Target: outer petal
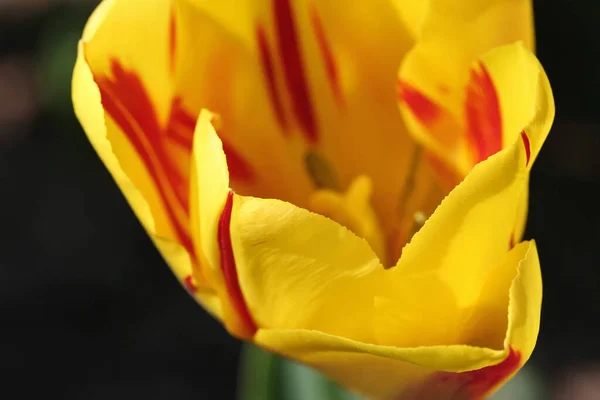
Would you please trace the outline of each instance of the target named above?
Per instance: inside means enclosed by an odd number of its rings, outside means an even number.
[[[414,136],[463,175],[467,173],[473,165],[511,143],[519,132],[504,129],[502,122],[504,111],[501,106],[499,111],[493,81],[489,81],[486,71],[474,64],[487,52],[497,46],[521,40],[528,49],[533,49],[533,24],[530,0],[466,1],[457,6],[456,2],[445,0],[431,0],[427,11],[419,41],[404,60],[399,72],[399,93],[401,110]]]
[[[94,74],[102,74],[110,75],[112,59],[117,59],[126,67],[137,71],[143,83],[147,86],[150,99],[155,104],[161,121],[166,119],[170,97],[170,26],[172,0],[161,1],[157,0],[143,1],[104,0],[93,14],[85,28],[82,40],[91,44],[86,47],[86,58]],[[114,40],[119,37],[123,40]]]
[[[486,272],[485,265],[496,264],[505,254],[514,228],[518,210],[525,192],[529,170],[547,135],[554,116],[554,105],[548,81],[536,58],[518,45],[510,45],[498,49],[485,59],[490,73],[498,83],[499,98],[518,102],[518,109],[508,109],[504,115],[506,128],[522,132],[510,147],[474,167],[465,180],[441,204],[433,215],[405,248],[396,270],[400,274],[411,271],[418,273],[435,270],[443,274],[450,286],[457,289],[456,295],[460,304],[466,304],[477,294],[477,290],[470,292],[468,282],[476,282]],[[531,84],[523,86],[523,81],[511,77],[522,76],[525,82],[535,82],[533,89]],[[530,101],[521,103],[522,98]],[[437,246],[433,252],[431,245]]]
[[[372,337],[372,325],[371,320],[374,295],[385,280],[386,272],[365,240],[358,237],[346,228],[327,218],[282,201],[236,196],[232,215],[231,236],[241,286],[249,308],[259,327],[283,329],[312,329],[360,340],[370,341]]]
[[[505,340],[501,350],[463,345],[427,346],[408,348],[369,344],[335,336],[312,330],[294,330],[260,329],[254,338],[255,342],[263,347],[311,365],[320,370],[350,389],[373,399],[430,400],[471,400],[480,399],[494,391],[514,374],[527,360],[534,346],[538,331],[541,302],[541,284],[537,254],[534,243],[522,243],[510,252],[503,262],[490,270],[494,272],[485,286],[489,293],[485,294],[482,305],[489,305],[488,300],[498,297],[504,305],[503,309],[496,308],[498,304],[479,313],[478,317],[485,317],[492,313],[493,317],[508,318],[508,327],[504,332]],[[477,320],[480,327],[491,321]]]
[[[221,226],[224,212],[230,199],[229,176],[226,159],[222,144],[211,122],[215,116],[204,109],[199,116],[194,135],[193,161],[191,183],[191,222],[196,252],[199,257],[202,274],[220,299],[221,313],[220,317],[229,330],[235,335],[246,338],[252,335],[254,328],[244,321],[245,305],[237,287],[226,277],[236,273],[235,264],[231,265],[230,254],[226,253],[228,243],[222,243],[222,229],[230,230],[228,226]]]
[[[119,186],[137,216],[180,281],[211,313],[219,314],[219,305],[216,297],[199,276],[193,278],[194,268],[190,253],[190,241],[183,240],[175,226],[176,215],[169,215],[169,200],[174,201],[174,193],[161,185],[156,177],[165,171],[157,171],[156,159],[148,152],[144,155],[138,150],[150,148],[136,145],[132,138],[139,142],[162,134],[160,118],[168,111],[166,107],[168,75],[168,26],[170,2],[154,0],[141,3],[143,13],[130,2],[110,0],[102,2],[88,21],[78,51],[78,56],[73,76],[72,93],[75,112],[96,151]],[[181,218],[179,227],[188,238],[185,211],[172,211]],[[126,36],[132,39],[114,42],[114,37]],[[144,47],[146,41],[153,45]]]
[[[488,129],[491,125],[482,122],[481,132],[494,132],[502,134],[501,141],[497,141],[499,150],[506,143],[512,143],[521,133],[522,129],[530,119],[542,115],[536,108],[538,102],[548,109],[547,119],[551,121],[554,112],[553,107],[547,106],[552,102],[550,86],[544,74],[539,72],[541,67],[522,45],[518,43],[492,50],[481,57],[479,64],[474,66],[474,71],[485,71],[485,78],[491,85],[492,93],[497,105],[494,120],[497,121],[498,130]],[[508,241],[513,244],[522,237],[527,215],[527,204],[528,198],[527,189],[522,194],[514,227],[514,234]],[[448,152],[439,147],[447,161],[451,163],[456,162],[462,165],[462,171],[468,171],[472,166],[472,159],[463,157],[472,146],[465,144],[458,153]],[[532,164],[543,141],[536,141],[529,137],[531,148],[531,162]],[[417,122],[414,129],[420,129],[426,127]],[[454,161],[448,161],[454,156]],[[441,131],[442,135],[447,131]],[[486,104],[480,102],[475,104]]]

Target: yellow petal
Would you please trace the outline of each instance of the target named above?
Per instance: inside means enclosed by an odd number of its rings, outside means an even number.
[[[499,47],[483,55],[475,67],[477,71],[485,71],[485,79],[493,85],[494,96],[497,100],[497,122],[500,130],[494,131],[502,136],[495,139],[500,144],[498,148],[514,142],[522,135],[523,128],[529,124],[535,129],[547,132],[554,117],[554,108],[551,90],[546,76],[534,56],[526,50],[522,44],[518,43],[510,45]],[[473,144],[464,139],[460,145],[458,152],[453,153],[438,145],[436,154],[445,159],[448,163],[461,166],[456,168],[466,174],[472,167],[473,159],[469,155]],[[519,214],[514,227],[514,237],[511,242],[518,241],[522,235],[527,214],[527,189],[521,197],[519,208]],[[539,138],[532,136],[528,133],[522,137],[526,142],[530,157],[529,164],[533,162],[543,143],[545,135]],[[432,132],[429,127],[440,127],[440,125],[423,125],[413,119],[416,135],[423,134],[427,143],[435,149],[437,144],[431,142],[431,137],[426,135]],[[482,150],[487,146],[483,137]],[[482,135],[486,132],[484,128]]]
[[[164,156],[164,143],[160,142],[163,132],[163,125],[160,121],[160,112],[168,110],[160,105],[167,99],[164,88],[168,80],[168,69],[161,64],[168,61],[166,45],[170,2],[153,1],[145,2],[142,14],[139,8],[132,8],[129,2],[114,0],[102,2],[90,18],[84,31],[73,76],[73,101],[76,113],[93,146],[120,188],[151,238],[184,287],[213,314],[220,314],[219,305],[213,292],[196,270],[187,223],[186,209],[176,203],[180,201],[187,202],[187,190],[173,187],[169,179],[169,166],[161,163],[157,157],[158,151]],[[132,38],[114,43],[114,38],[120,35]],[[139,44],[144,39],[153,41],[152,46]],[[89,60],[95,61],[94,69],[90,68]],[[182,197],[177,199],[176,188]],[[186,170],[177,173],[187,174]]]
[[[250,338],[256,329],[255,325],[247,311],[244,299],[239,287],[235,260],[231,251],[230,222],[233,194],[229,188],[229,174],[226,157],[220,140],[211,122],[216,116],[204,109],[200,114],[194,133],[192,177],[191,175],[191,222],[196,252],[200,258],[201,276],[206,277],[209,287],[217,294],[220,313],[219,317],[231,333],[241,338]]]
[[[236,196],[231,221],[231,238],[241,287],[249,309],[259,327],[281,329],[313,329],[360,340],[371,340],[372,334],[371,320],[374,294],[385,278],[385,271],[366,241],[332,220],[282,201]]]
[[[498,96],[501,111],[503,134],[502,142],[505,148],[519,138],[524,127],[529,126],[527,133],[530,147],[529,167],[533,164],[544,142],[553,120],[555,112],[552,91],[547,77],[542,67],[532,53],[527,50],[522,42],[499,47],[483,55],[481,59],[493,80]],[[545,133],[537,135],[532,130]]]
[[[255,28],[254,23],[259,10],[266,7],[267,2],[252,0],[223,0],[219,2],[202,0],[178,0],[177,6],[187,7],[192,6],[216,23],[224,28],[245,46],[253,47]]]
[[[383,236],[379,223],[371,205],[371,198],[373,190],[372,182],[369,177],[363,175],[354,180],[349,187],[347,191],[343,196],[332,190],[327,189],[316,191],[311,197],[310,203],[312,211],[316,213],[330,218],[351,230],[353,232],[366,240],[384,265],[387,265],[386,243]]]
[[[174,101],[172,105],[172,115],[179,115],[174,126],[175,132],[191,141],[196,119],[201,109],[205,108],[219,114],[221,123],[217,131],[222,141],[229,165],[231,184],[237,193],[249,193],[263,197],[275,197],[301,205],[306,205],[312,185],[306,173],[301,149],[288,142],[290,138],[289,132],[282,132],[285,116],[281,108],[281,97],[273,71],[276,60],[273,47],[267,40],[264,26],[250,13],[241,13],[247,2],[240,2],[240,8],[230,16],[247,24],[253,23],[252,30],[244,40],[232,33],[222,14],[231,2],[196,2],[183,0],[176,3],[175,21],[177,41],[176,64],[174,76]],[[288,185],[289,180],[294,181],[294,185]]]
[[[492,113],[497,106],[493,87],[495,79],[490,82],[485,70],[475,64],[483,55],[498,46],[521,40],[527,49],[533,49],[533,30],[530,0],[497,0],[489,2],[468,1],[456,8],[455,3],[447,0],[432,0],[426,13],[422,34],[417,44],[404,59],[399,72],[401,109],[414,137],[465,175],[473,165],[512,142],[512,136],[507,139],[502,127],[497,127],[500,118]],[[487,140],[481,135],[492,135],[492,141]],[[500,107],[498,115],[505,111]]]
[[[211,122],[213,115],[205,109],[199,117],[194,135],[193,165],[194,169],[191,193],[192,199],[191,203],[193,232],[198,254],[202,255],[206,262],[202,266],[212,276],[220,275],[220,266],[220,251],[217,243],[219,219],[222,213],[229,191],[229,175],[226,161],[221,142],[218,137]]]
[[[91,140],[105,163],[106,154],[111,153],[149,206],[153,221],[151,227],[147,217],[141,218],[143,224],[154,234],[178,242],[190,252],[191,248],[187,218],[187,181],[190,169],[186,166],[180,167],[180,159],[186,159],[186,154],[173,155],[165,130],[164,118],[170,102],[168,65],[169,55],[169,21],[171,13],[170,2],[154,0],[144,3],[144,9],[135,8],[127,1],[114,0],[101,3],[88,22],[80,45],[78,65],[84,65],[90,74],[84,78],[78,78],[77,66],[73,80],[86,80],[88,87],[80,91],[99,91],[104,114],[101,125],[98,120],[88,123],[78,114]],[[84,94],[73,96],[76,109],[87,109],[100,106],[100,99],[93,97],[86,99]],[[114,45],[114,37],[128,37]],[[110,150],[96,146],[96,142],[105,144]],[[146,44],[145,40],[152,41],[152,45]],[[112,174],[115,169],[108,164]]]
[[[82,39],[86,44],[86,59],[95,75],[100,74],[110,75],[112,60],[117,60],[125,67],[137,71],[143,84],[148,88],[149,97],[156,106],[160,121],[164,121],[167,115],[171,91],[170,86],[171,29],[170,25],[172,13],[172,0],[154,0],[139,2],[132,2],[125,0],[104,0],[96,10],[86,26]]]
[[[541,283],[535,242],[518,244],[497,266],[488,268],[488,276],[482,291],[478,307],[465,322],[470,331],[485,334],[490,324],[501,327],[502,340],[497,349],[458,344],[405,347],[366,343],[313,330],[299,329],[259,329],[253,341],[265,348],[315,367],[348,388],[372,399],[439,400],[482,398],[494,391],[514,374],[528,359],[534,347],[539,327],[541,304]],[[432,314],[422,315],[425,329],[418,332],[425,335],[435,320],[427,318]],[[416,302],[425,300],[436,292],[425,291],[408,300]],[[403,327],[406,331],[414,327],[409,325]],[[402,327],[395,332],[402,334]]]
[[[424,20],[431,2],[429,0],[417,1],[394,0],[393,3],[396,7],[405,25],[414,38],[418,39],[421,35],[423,27]]]
[[[314,367],[352,391],[372,399],[404,399],[408,400],[421,399],[451,400],[456,392],[456,382],[441,382],[444,375],[460,375],[442,371],[469,371],[498,363],[507,357],[508,352],[465,346],[443,346],[412,348],[397,348],[371,345],[325,334],[321,332],[309,330],[259,330],[255,338],[257,344],[267,349],[298,360]],[[438,386],[432,396],[417,397],[422,391],[429,390],[434,385]],[[434,365],[441,369],[433,369]]]
[[[422,229],[405,249],[399,265],[407,265],[413,260],[419,260],[419,269],[424,265],[437,267],[438,263],[426,261],[439,253],[426,250],[426,243],[435,243],[443,246],[444,236],[450,242],[474,247],[475,254],[484,254],[486,246],[496,247],[495,253],[501,256],[506,250],[506,246],[514,223],[516,211],[523,192],[528,172],[548,133],[554,116],[554,106],[550,87],[545,74],[534,56],[517,44],[499,48],[486,57],[485,62],[495,80],[499,82],[497,86],[499,95],[508,104],[511,98],[518,104],[514,109],[505,106],[504,125],[509,130],[516,131],[512,145],[504,151],[475,166],[466,178],[438,208]],[[448,249],[453,253],[441,252],[450,265],[455,265],[449,258],[463,259],[459,264],[465,264],[464,256],[472,252]],[[432,228],[442,221],[448,228],[441,237]],[[533,84],[523,85],[520,79],[509,79],[514,75],[525,74]],[[416,247],[415,243],[422,240],[423,247],[419,253],[428,258],[419,258],[416,253],[412,253]],[[465,240],[459,240],[456,234],[460,234]],[[482,241],[483,247],[474,244]],[[512,71],[508,65],[517,67]],[[466,203],[465,198],[470,199],[471,203]],[[489,225],[482,222],[489,221]]]
[[[442,280],[437,286],[451,290],[435,290],[427,302],[416,306],[395,309],[389,305],[405,302],[405,290],[392,291],[382,296],[377,336],[386,342],[395,337],[401,343],[413,343],[404,335],[394,336],[394,329],[386,321],[395,320],[400,321],[439,320],[424,338],[413,337],[421,344],[424,339],[438,344],[441,340],[463,342],[467,336],[470,343],[495,347],[501,340],[504,329],[498,326],[486,335],[461,331],[452,339],[453,326],[463,326],[465,320],[481,300],[482,286],[488,278],[490,266],[497,265],[504,257],[522,228],[524,199],[527,193],[528,178],[533,159],[547,136],[554,114],[552,95],[545,75],[534,57],[520,46],[513,45],[500,48],[486,62],[490,69],[502,84],[498,86],[500,95],[522,96],[529,100],[529,104],[518,104],[525,109],[505,113],[505,126],[521,132],[510,147],[479,163],[439,206],[423,227],[403,250],[402,256],[393,272],[391,288],[404,285],[416,291],[427,290],[424,282]],[[505,78],[510,74],[509,66],[526,64],[528,68],[519,68],[525,73],[530,72],[530,78],[535,84],[535,90],[531,90],[531,85],[524,86],[517,79],[514,84]],[[435,313],[443,303],[455,304],[454,315]]]
[[[520,261],[517,276],[511,285],[510,295],[508,331],[505,343],[509,343],[521,351],[523,364],[527,361],[535,346],[539,330],[541,302],[542,300],[542,283],[540,267],[536,244],[532,240],[527,247],[522,245],[521,249],[526,249],[526,256]]]
[[[429,0],[422,33],[423,39],[437,38],[441,35],[455,34],[478,33],[480,35],[472,37],[470,43],[472,49],[489,49],[499,45],[523,39],[530,50],[533,44],[533,26],[532,5],[530,0],[493,0],[489,1],[469,0],[464,1],[459,5],[451,0]]]

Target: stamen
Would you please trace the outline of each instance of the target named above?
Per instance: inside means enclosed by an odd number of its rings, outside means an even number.
[[[411,195],[414,191],[415,187],[415,178],[421,159],[423,148],[419,145],[417,145],[414,150],[412,158],[407,174],[402,193],[399,200],[398,207],[398,215],[400,220],[403,218],[406,211],[406,206]]]
[[[305,154],[305,163],[306,169],[317,189],[330,189],[336,191],[341,190],[340,184],[335,171],[330,163],[322,156],[318,153],[310,150]]]
[[[408,169],[403,188],[398,201],[397,218],[397,225],[388,238],[389,251],[392,261],[396,261],[400,258],[403,246],[409,241],[412,236],[412,233],[406,234],[405,217],[407,212],[409,201],[414,191],[416,184],[415,178],[422,158],[423,148],[419,145],[417,145],[414,150],[410,164]]]
[[[421,211],[417,211],[414,215],[414,226],[420,228],[424,225],[427,219],[427,218],[426,214]]]
[[[422,211],[418,211],[414,213],[413,218],[413,223],[407,242],[411,240],[414,235],[423,227],[425,223],[428,218],[426,214]]]

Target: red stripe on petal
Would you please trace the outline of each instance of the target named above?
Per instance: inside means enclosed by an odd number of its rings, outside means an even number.
[[[460,183],[462,179],[456,171],[452,169],[433,153],[427,152],[425,157],[429,165],[437,175],[441,182],[442,187],[446,192],[450,192],[454,187]]]
[[[174,7],[171,7],[171,13],[169,23],[169,65],[171,74],[175,73],[177,40],[176,31],[176,20]]]
[[[225,154],[228,168],[230,175],[233,180],[243,181],[248,182],[254,180],[254,174],[253,170],[246,160],[227,142],[222,140],[223,146],[223,150]]]
[[[167,127],[167,134],[172,140],[191,152],[193,143],[193,138],[196,122],[196,117],[184,109],[180,97],[175,97],[172,102],[169,120]]]
[[[297,34],[296,25],[294,20],[292,7],[289,0],[274,0],[274,9],[275,23],[278,36],[279,51],[283,63],[285,78],[292,102],[294,114],[307,139],[311,142],[316,142],[318,138],[317,125],[313,108],[310,98],[309,90],[302,61],[300,45]]]
[[[141,80],[135,71],[125,70],[117,60],[112,60],[111,65],[112,78],[105,76],[94,76],[100,91],[102,103],[105,111],[119,126],[139,156],[151,178],[154,182],[159,196],[177,239],[193,257],[194,251],[188,227],[188,179],[179,172],[171,161],[164,145],[162,131],[152,102]]]
[[[481,400],[496,387],[518,370],[521,364],[521,354],[510,347],[508,357],[499,364],[487,367],[477,370],[459,373],[443,372],[436,373],[417,387],[410,388],[398,396],[395,400]]]
[[[310,18],[314,33],[317,39],[322,58],[323,58],[329,82],[337,103],[339,107],[344,107],[344,100],[339,79],[339,75],[337,66],[323,27],[322,21],[314,3],[310,9]]]
[[[257,27],[257,38],[262,66],[267,83],[267,88],[276,118],[282,129],[283,133],[287,133],[286,126],[287,128],[287,122],[285,116],[281,98],[280,98],[276,83],[273,56],[263,27]]]
[[[247,332],[244,332],[252,336],[257,331],[257,327],[251,315],[244,298],[239,281],[237,271],[231,240],[230,227],[233,204],[233,192],[229,191],[218,225],[218,242],[221,260],[221,267],[227,291],[232,304],[237,313],[241,323]]]
[[[465,110],[466,126],[466,134],[475,154],[475,162],[477,163],[486,159],[502,149],[502,124],[499,101],[497,95],[492,79],[484,65],[480,63],[477,68],[471,69],[471,73],[470,80],[466,89]]]
[[[524,131],[522,131],[521,134],[521,136],[525,150],[526,156],[526,166],[528,166],[530,161],[531,151],[529,138],[528,137]]]
[[[184,278],[184,285],[186,289],[187,290],[191,293],[196,293],[197,291],[198,290],[196,285],[195,284],[194,279],[192,275],[189,275]]]
[[[197,118],[183,107],[182,102],[180,98],[176,98],[172,101],[170,118],[167,128],[167,135],[174,141],[191,152],[193,144],[193,139]],[[255,176],[253,168],[226,140],[221,137],[230,175],[232,180],[243,181],[247,182],[253,180]],[[221,136],[221,132],[216,132]]]
[[[438,120],[442,113],[442,108],[423,93],[410,84],[402,80],[398,80],[397,85],[397,92],[398,100],[404,103],[408,107],[415,118],[423,125],[431,125],[434,121]]]
[[[521,364],[521,354],[510,347],[509,354],[505,360],[499,364],[478,370],[461,373],[461,378],[464,382],[464,389],[470,395],[465,398],[474,400],[483,398],[487,394],[518,370]]]

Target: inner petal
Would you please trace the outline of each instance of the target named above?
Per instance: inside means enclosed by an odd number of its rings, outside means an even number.
[[[378,0],[367,8],[341,14],[329,6],[310,1],[272,0],[258,3],[247,17],[254,21],[254,29],[244,41],[239,40],[201,11],[182,1],[176,14],[177,47],[175,69],[175,94],[172,115],[180,115],[176,127],[181,135],[191,140],[195,118],[202,108],[208,108],[222,116],[217,131],[223,142],[231,175],[231,186],[237,193],[259,197],[280,199],[310,209],[315,198],[323,198],[323,190],[327,190],[326,201],[320,200],[318,210],[333,216],[332,207],[352,192],[353,181],[364,174],[372,183],[372,196],[364,205],[372,208],[378,238],[367,238],[380,256],[392,263],[419,224],[414,222],[414,215],[428,216],[448,190],[436,183],[434,170],[426,153],[422,152],[407,133],[396,106],[396,69],[413,40],[387,2]],[[370,54],[381,54],[381,60],[374,61]]]
[[[310,207],[312,211],[330,218],[345,226],[359,236],[367,240],[373,250],[378,256],[383,265],[388,265],[388,258],[385,240],[377,217],[371,204],[371,197],[373,188],[372,181],[368,177],[363,175],[355,179],[348,188],[346,193],[340,193],[329,189],[319,190],[311,194]]]

